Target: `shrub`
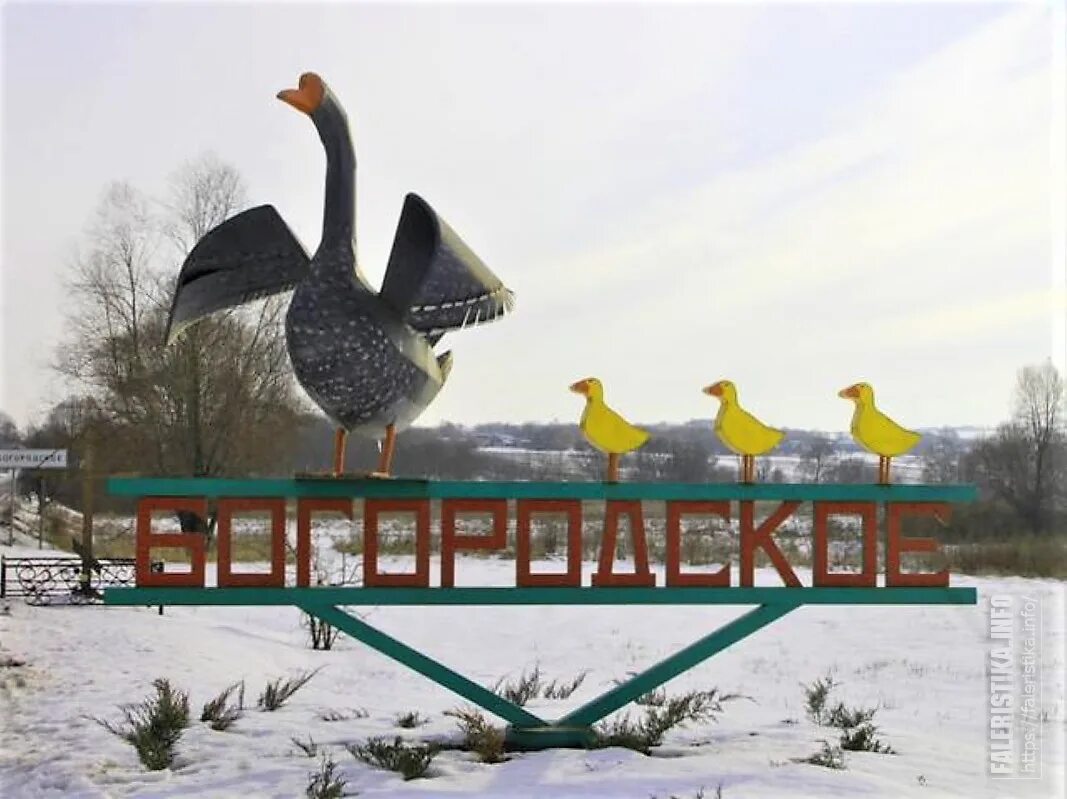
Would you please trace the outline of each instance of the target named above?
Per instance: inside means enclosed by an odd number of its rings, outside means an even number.
[[[123,722],[117,725],[102,719],[93,719],[110,732],[133,745],[143,765],[150,770],[161,770],[169,767],[173,761],[175,746],[183,731],[189,724],[189,705],[187,693],[174,690],[167,679],[159,678],[152,683],[157,694],[140,703],[122,706]]]
[[[692,799],[705,799],[705,788],[702,786],[693,794]],[[716,788],[715,799],[723,799],[722,786],[720,783]],[[672,793],[668,799],[686,799],[686,798]],[[652,795],[649,799],[658,799],[657,795]]]
[[[360,719],[367,718],[369,714],[367,710],[362,708],[352,710],[350,713],[328,709],[319,712],[317,716],[320,720],[327,722],[332,722],[343,721],[353,719]]]
[[[667,703],[667,695],[665,689],[659,688],[644,694],[638,697],[634,700],[635,704],[646,706],[661,707]]]
[[[355,757],[366,764],[400,773],[405,781],[425,776],[432,761],[440,749],[434,744],[405,743],[400,736],[396,736],[393,742],[389,744],[384,737],[369,738],[364,745],[347,744],[346,748]]]
[[[840,747],[836,746],[831,746],[828,741],[822,740],[822,749],[805,758],[794,759],[794,762],[801,763],[807,763],[832,769],[845,769],[844,756]]]
[[[1013,532],[1004,535],[1008,540],[976,542],[945,546],[942,551],[944,560],[936,564],[934,568],[948,568],[952,573],[975,574],[999,574],[1025,577],[1067,579],[1067,540],[1062,535],[1040,536],[1021,534]]]
[[[263,711],[274,711],[279,708],[299,690],[303,687],[317,674],[320,669],[309,672],[302,672],[295,677],[287,679],[280,678],[268,683],[264,690],[258,698],[257,704]]]
[[[398,727],[410,729],[426,724],[429,720],[421,715],[416,711],[410,711],[396,717],[396,723]]]
[[[301,620],[302,624],[308,631],[310,642],[313,650],[331,651],[341,632],[326,622],[311,614],[303,612]]]
[[[723,710],[723,702],[731,701],[741,697],[736,694],[722,694],[716,688],[708,691],[696,691],[665,699],[661,705],[647,705],[643,718],[635,722],[627,715],[608,724],[604,723],[595,728],[596,738],[592,747],[597,748],[620,746],[648,754],[651,748],[661,744],[666,733],[673,728],[691,722],[714,721]]]
[[[208,702],[204,704],[200,718],[201,722],[209,722],[212,729],[218,731],[224,731],[243,715],[244,699],[244,681],[230,685],[214,698]],[[229,700],[234,691],[238,692],[236,705],[229,704]]]
[[[311,799],[340,799],[344,794],[346,780],[339,775],[335,774],[336,764],[330,757],[323,755],[319,771],[310,773],[310,781],[306,789],[306,798]]]
[[[567,699],[582,685],[588,673],[587,671],[583,671],[575,677],[572,681],[568,682],[553,680],[544,687],[542,696],[547,699]]]
[[[308,741],[306,744],[295,737],[291,737],[290,739],[294,745],[298,747],[307,757],[314,758],[318,753],[318,747],[309,734]]]
[[[818,679],[808,685],[804,686],[806,715],[814,724],[822,724],[827,700],[832,689],[838,685],[833,679],[832,675],[828,674],[824,679]]]
[[[806,707],[809,719],[818,724],[840,729],[839,744],[832,749],[839,754],[842,750],[853,751],[867,751],[885,754],[896,754],[892,748],[877,738],[877,728],[872,722],[878,708],[850,708],[840,701],[827,711],[826,707],[830,692],[836,685],[828,675],[825,680],[818,680],[805,687]],[[814,754],[827,761],[832,760],[827,753],[827,745],[822,752]],[[810,758],[801,762],[814,762]],[[827,765],[819,761],[816,765]],[[830,765],[831,768],[844,767]]]
[[[524,671],[516,683],[506,683],[505,678],[501,678],[492,689],[494,693],[520,706],[524,706],[528,702],[539,695],[543,687],[542,676],[539,666],[535,665],[532,671],[528,674]]]
[[[457,724],[464,737],[461,745],[464,750],[476,753],[481,763],[494,764],[507,760],[504,754],[505,736],[503,729],[492,726],[481,712],[473,709],[454,709],[445,712],[445,715],[453,717],[457,720]]]
[[[604,748],[617,746],[648,754],[654,744],[640,721],[634,723],[628,714],[622,717],[614,719],[610,722],[602,722],[594,728],[595,736],[591,748]]]
[[[840,736],[840,749],[851,751],[866,751],[884,754],[895,754],[894,750],[876,737],[877,728],[868,721],[852,729],[845,729]]]
[[[846,707],[843,702],[838,702],[826,715],[824,721],[825,725],[846,730],[866,724],[872,720],[876,712],[877,708],[866,709]]]
[[[714,721],[719,713],[723,712],[722,703],[739,698],[738,694],[721,694],[714,688],[709,691],[696,691],[668,699],[664,705],[659,707],[649,707],[646,711],[644,726],[652,735],[653,745],[658,745],[662,740],[664,734],[674,727],[690,722]]]
[[[667,701],[667,695],[666,691],[663,687],[659,687],[643,694],[634,700],[635,704],[643,706],[663,706]],[[619,679],[614,679],[613,684],[617,686],[621,685],[627,680]],[[636,676],[636,672],[631,672],[627,673],[629,678]]]

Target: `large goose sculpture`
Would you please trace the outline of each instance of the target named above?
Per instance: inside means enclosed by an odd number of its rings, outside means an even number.
[[[324,81],[314,73],[303,74],[296,89],[282,90],[277,97],[311,118],[325,147],[327,162],[322,240],[311,259],[273,206],[263,205],[238,214],[207,233],[193,248],[180,271],[167,329],[168,344],[188,327],[209,314],[294,288],[285,321],[288,352],[298,382],[337,427],[334,443],[333,474],[342,475],[347,434],[353,432],[383,440],[376,476],[390,476],[397,431],[410,424],[438,394],[451,370],[451,352],[436,355],[432,349],[446,332],[499,318],[512,308],[513,295],[422,198],[407,194],[380,293],[371,288],[356,264],[354,237],[356,161],[345,112]]]

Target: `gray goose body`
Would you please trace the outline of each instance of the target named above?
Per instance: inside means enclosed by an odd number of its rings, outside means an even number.
[[[330,418],[349,432],[379,435],[389,423],[401,429],[409,425],[439,393],[446,376],[425,337],[398,318],[391,308],[353,272],[354,258],[343,246],[334,251],[318,252],[312,260],[312,276],[297,286],[287,312],[285,324],[288,349],[296,377],[307,393]]]
[[[384,431],[405,428],[426,408],[443,386],[451,367],[451,352],[436,356],[432,348],[447,331],[496,319],[511,309],[513,295],[426,202],[412,193],[406,196],[381,292],[372,290],[357,266],[354,234],[356,161],[346,116],[333,94],[317,76],[309,72],[300,78],[300,89],[280,92],[278,97],[310,116],[325,147],[327,161],[322,240],[311,259],[273,207],[259,206],[225,221],[199,241],[182,266],[168,324],[168,341],[207,314],[279,292],[295,289],[284,322],[289,355],[296,379],[323,412],[345,430],[379,438]]]

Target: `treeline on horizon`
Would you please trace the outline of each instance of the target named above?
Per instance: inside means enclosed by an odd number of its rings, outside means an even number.
[[[444,422],[434,426],[413,426],[399,436],[394,470],[398,475],[453,480],[502,480],[595,479],[600,473],[603,457],[583,438],[577,423],[553,422],[495,422],[467,425]],[[714,433],[711,418],[678,423],[636,424],[652,433],[647,445],[621,459],[626,478],[639,481],[726,482],[736,478],[736,457],[723,446]],[[859,448],[848,434],[790,429],[773,456],[798,458],[799,479],[815,482],[860,482],[872,475]],[[324,469],[332,458],[333,426],[325,417],[306,417],[295,456],[291,464],[293,471],[312,471]],[[970,442],[950,427],[926,433],[913,455],[944,462],[941,473],[952,471],[953,464],[969,447]],[[352,437],[346,457],[347,469],[367,472],[376,467],[377,450],[374,442]],[[767,459],[762,459],[761,481],[782,482],[788,477],[781,469],[775,473]],[[945,475],[938,475],[937,482],[950,482]]]
[[[448,480],[594,480],[602,474],[604,457],[586,442],[576,424],[559,422],[493,423],[462,425],[446,422],[433,426],[415,426],[400,433],[394,464],[396,476]],[[992,438],[961,437],[955,429],[945,428],[926,432],[913,454],[921,459],[923,483],[976,482],[983,497],[977,505],[957,507],[950,525],[938,535],[947,541],[1014,536],[1034,529],[998,495],[982,465],[981,451]],[[726,451],[713,433],[711,419],[645,426],[653,434],[645,448],[624,457],[624,480],[645,482],[731,482],[737,479],[736,457]],[[760,482],[862,483],[875,481],[875,468],[848,435],[791,429],[774,456],[795,458],[791,474],[784,473],[770,458],[760,458],[757,476]],[[80,469],[84,442],[62,424],[44,424],[23,435],[0,411],[0,447],[61,447],[70,450],[70,471],[24,470],[19,481],[20,493],[81,510],[83,485]],[[318,414],[305,414],[296,421],[295,430],[284,457],[253,471],[221,471],[217,476],[287,477],[302,473],[324,473],[332,460],[334,424]],[[352,436],[347,449],[346,472],[369,472],[377,466],[377,442]],[[94,480],[94,508],[103,511],[130,513],[132,502],[106,495],[105,474],[136,471],[112,466]],[[1067,532],[1062,502],[1056,504],[1050,532]],[[98,431],[106,446],[108,436]]]

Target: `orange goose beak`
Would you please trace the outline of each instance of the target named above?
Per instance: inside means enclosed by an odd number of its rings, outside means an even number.
[[[277,98],[306,114],[310,115],[321,105],[325,96],[325,87],[323,81],[317,74],[309,72],[300,76],[297,89],[284,89],[277,94]]]

